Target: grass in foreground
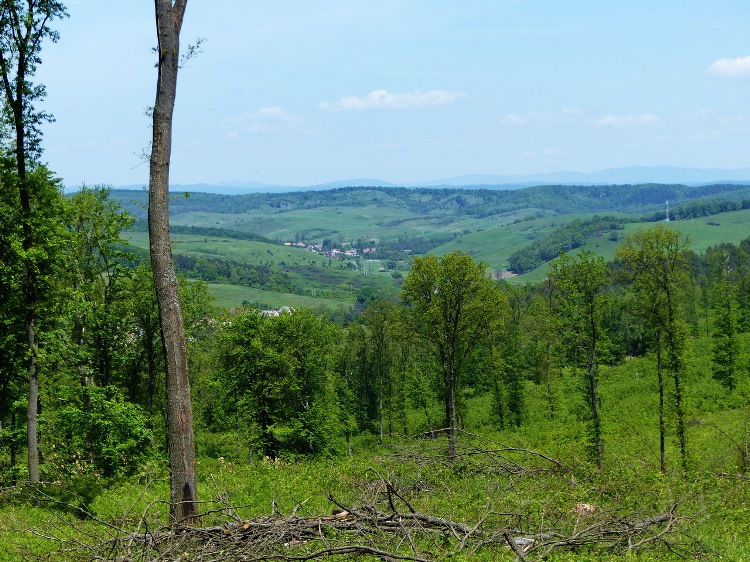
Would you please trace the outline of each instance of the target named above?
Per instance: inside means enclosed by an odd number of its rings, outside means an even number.
[[[503,539],[503,533],[549,542],[571,542],[553,550],[546,560],[558,561],[703,559],[717,557],[732,560],[750,559],[749,481],[744,476],[703,472],[662,474],[647,467],[647,462],[612,462],[600,473],[584,463],[563,462],[504,447],[499,442],[464,434],[459,458],[447,459],[445,441],[393,439],[380,446],[335,459],[298,462],[259,460],[251,464],[225,459],[200,459],[201,526],[225,526],[231,529],[229,535],[217,531],[199,559],[197,550],[184,559],[223,560],[219,552],[259,556],[262,551],[243,550],[241,521],[278,525],[331,514],[337,503],[372,519],[376,512],[402,520],[406,534],[385,533],[380,528],[363,535],[363,524],[353,532],[320,524],[320,535],[294,544],[276,545],[270,551],[279,556],[305,556],[344,544],[362,544],[411,559],[450,560],[514,560],[514,556]],[[152,550],[147,558],[139,558],[138,540],[143,541],[143,532],[166,531],[167,507],[161,500],[169,495],[165,469],[152,466],[133,479],[111,483],[87,506],[93,517],[78,519],[76,512],[53,502],[61,495],[51,487],[43,491],[47,496],[26,489],[23,494],[4,492],[0,522],[0,558],[7,561],[35,559],[84,560],[125,554],[125,546],[102,542],[130,532],[141,537],[130,544],[132,560],[173,560]],[[412,512],[455,525],[429,531],[424,521],[419,528],[406,528]],[[639,526],[658,516],[667,518],[647,531],[615,536],[625,525]],[[579,505],[593,505],[593,514],[581,515]],[[537,560],[544,548],[527,553],[527,560]]]

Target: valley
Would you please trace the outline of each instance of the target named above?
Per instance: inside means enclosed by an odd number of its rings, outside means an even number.
[[[723,242],[738,243],[750,235],[750,208],[715,213],[718,202],[730,202],[737,208],[750,196],[750,185],[722,185],[696,187],[649,184],[633,186],[540,186],[509,191],[472,189],[345,188],[316,192],[299,192],[226,196],[201,193],[174,193],[171,200],[174,254],[204,260],[222,260],[263,267],[283,276],[285,287],[279,288],[268,282],[249,283],[230,279],[217,280],[213,275],[186,269],[182,273],[208,282],[219,305],[229,307],[257,304],[321,307],[331,310],[351,306],[362,291],[394,298],[414,256],[432,253],[438,256],[460,250],[485,263],[492,274],[519,283],[539,281],[547,272],[546,263],[520,275],[509,270],[509,257],[573,221],[586,221],[601,215],[621,221],[621,229],[589,236],[576,246],[612,260],[620,239],[665,218],[665,197],[670,197],[673,218],[667,225],[688,237],[691,249],[698,253]],[[113,190],[111,196],[142,221],[144,217],[144,193]],[[336,260],[296,246],[298,242],[359,251],[357,256],[340,255]],[[145,252],[148,238],[141,224],[125,234],[130,244]],[[703,205],[705,215],[679,218],[681,210]],[[363,254],[364,248],[377,250],[371,254]]]

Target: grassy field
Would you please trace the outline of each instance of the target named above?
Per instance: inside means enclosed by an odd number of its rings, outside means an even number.
[[[303,209],[283,213],[269,214],[264,212],[235,214],[219,214],[200,212],[181,213],[172,217],[172,222],[177,225],[223,228],[259,234],[281,242],[301,239],[308,243],[321,242],[327,238],[336,242],[351,242],[359,239],[380,241],[395,240],[400,236],[412,237],[419,236],[429,238],[470,232],[512,222],[517,219],[533,213],[536,210],[524,210],[505,215],[496,215],[485,219],[446,213],[418,214],[403,208],[370,205],[359,207],[344,206],[331,208]]]
[[[311,296],[306,296],[270,291],[235,285],[219,284],[208,284],[209,290],[215,299],[215,305],[224,308],[234,308],[246,303],[252,306],[268,309],[279,309],[285,306],[297,308],[324,308],[330,310],[335,310],[342,306],[348,307],[352,305],[354,301],[353,295],[350,299],[328,299],[313,297],[311,289]]]
[[[726,212],[719,215],[681,221],[672,221],[662,224],[685,235],[689,242],[689,248],[700,255],[708,248],[726,242],[737,244],[750,236],[750,210]],[[614,259],[616,249],[621,239],[628,235],[651,228],[657,223],[634,222],[625,224],[623,231],[615,231],[618,240],[611,240],[609,232],[591,239],[580,248],[602,256],[608,261]],[[514,251],[526,245],[522,243],[514,246],[508,234],[510,227],[502,227],[503,235],[498,233],[497,238],[485,240],[481,250],[473,254],[478,259],[483,259],[493,266],[498,265],[501,269],[507,266],[507,257]],[[571,215],[563,217],[556,217],[548,219],[537,219],[532,231],[544,234],[554,229],[549,225],[551,221],[558,224],[578,218],[582,219],[589,218],[594,215]],[[526,274],[511,278],[511,282],[535,282],[541,280],[550,267],[546,264]],[[449,250],[452,246],[440,246],[439,250]],[[498,240],[509,241],[507,246],[497,242]],[[492,262],[493,257],[502,261]]]
[[[283,272],[305,294],[293,295],[247,287],[211,284],[210,289],[220,307],[239,307],[244,301],[264,303],[272,307],[289,306],[323,306],[332,310],[341,305],[350,306],[359,290],[366,287],[385,296],[398,291],[398,282],[390,272],[382,271],[380,262],[371,260],[336,260],[299,248],[261,242],[182,234],[173,234],[173,253],[210,258],[221,258],[254,265],[266,265],[275,270]],[[145,250],[148,246],[148,234],[143,232],[127,232],[126,236],[131,245]]]
[[[492,270],[508,268],[508,258],[512,253],[529,245],[536,239],[551,232],[563,224],[577,218],[581,219],[588,218],[593,215],[580,214],[556,217],[532,219],[516,222],[491,221],[489,227],[457,237],[453,240],[434,249],[433,253],[440,255],[460,250],[469,253],[476,259],[488,263]]]

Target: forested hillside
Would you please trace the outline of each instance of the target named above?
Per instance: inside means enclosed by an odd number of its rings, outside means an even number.
[[[366,207],[370,205],[405,209],[419,215],[436,214],[464,215],[479,217],[507,214],[526,209],[535,209],[552,214],[593,213],[611,212],[644,213],[663,208],[668,200],[673,206],[690,201],[750,199],[750,185],[723,184],[692,187],[680,185],[644,184],[639,185],[581,186],[540,186],[514,190],[504,190],[478,186],[470,189],[448,188],[428,188],[352,187],[318,191],[305,191],[282,193],[261,193],[242,195],[224,195],[200,193],[181,194],[174,192],[170,205],[171,214],[194,213],[231,214],[244,213],[275,214],[310,209],[337,207]],[[120,201],[124,208],[140,219],[145,217],[146,192],[114,190],[111,195]]]

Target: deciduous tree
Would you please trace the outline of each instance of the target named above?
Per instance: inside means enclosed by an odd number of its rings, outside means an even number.
[[[41,124],[52,119],[49,115],[35,108],[34,104],[45,96],[44,86],[30,82],[41,62],[40,54],[44,40],[57,41],[58,34],[51,26],[52,22],[67,15],[63,4],[53,0],[1,0],[0,5],[0,68],[4,93],[3,123],[12,133],[11,137],[3,139],[6,149],[11,153],[17,178],[16,187],[19,197],[24,269],[25,325],[28,341],[28,383],[27,438],[29,480],[39,482],[39,458],[37,436],[37,422],[39,391],[38,281],[39,274],[33,248],[37,235],[32,215],[38,202],[35,186],[41,187],[40,178],[32,182],[29,176],[40,164],[41,148]]]
[[[402,299],[408,310],[405,315],[410,331],[424,341],[430,348],[442,371],[446,423],[450,432],[449,451],[452,456],[456,454],[458,425],[457,410],[458,392],[469,356],[488,339],[498,320],[505,299],[493,281],[487,274],[486,264],[474,261],[467,253],[455,252],[441,258],[431,255],[415,259],[403,286]]]
[[[625,265],[621,269],[624,280],[628,282],[638,311],[650,324],[654,332],[656,347],[660,400],[660,447],[662,471],[666,470],[665,449],[664,387],[662,376],[662,348],[667,352],[663,363],[673,378],[677,432],[683,467],[687,467],[687,453],[685,429],[682,378],[686,332],[681,304],[681,294],[686,283],[689,264],[688,242],[679,232],[657,225],[649,230],[636,233],[625,238],[616,251],[616,256]]]
[[[89,188],[84,186],[67,201],[67,226],[70,235],[66,253],[68,264],[65,276],[72,292],[74,361],[78,369],[82,385],[93,383],[103,386],[112,384],[116,364],[126,343],[127,317],[124,313],[125,289],[130,271],[127,262],[132,256],[123,249],[126,242],[121,236],[122,229],[131,225],[134,219],[127,212],[121,211],[117,202],[109,198],[109,189],[101,187]]]
[[[713,376],[732,392],[737,385],[740,368],[739,355],[739,308],[736,295],[737,291],[736,277],[733,271],[737,266],[736,260],[731,260],[729,248],[718,248],[711,253],[707,252],[713,275],[713,300],[714,316],[712,336],[712,366]]]
[[[560,295],[558,306],[564,336],[568,341],[570,354],[575,366],[585,367],[587,375],[587,401],[590,408],[592,429],[591,439],[595,454],[597,465],[601,470],[603,463],[603,450],[601,421],[598,391],[598,370],[602,346],[606,339],[602,325],[606,296],[603,290],[610,278],[602,256],[594,256],[591,252],[581,251],[575,257],[562,253],[552,264],[551,276],[553,283]]]
[[[367,326],[369,330],[368,339],[370,354],[370,361],[376,381],[378,401],[379,425],[379,436],[382,442],[384,431],[384,417],[387,410],[389,425],[389,433],[392,432],[392,416],[394,392],[393,375],[394,344],[393,340],[396,321],[396,309],[394,304],[385,300],[379,300],[372,303],[363,314]]]
[[[334,448],[338,422],[332,371],[334,332],[334,325],[306,310],[296,310],[273,317],[264,316],[254,310],[250,310],[233,318],[231,325],[226,327],[221,335],[219,347],[219,376],[227,395],[227,400],[236,404],[249,424],[243,424],[241,431],[252,436],[252,444],[257,452],[272,458],[289,454],[311,455],[325,453]]]

